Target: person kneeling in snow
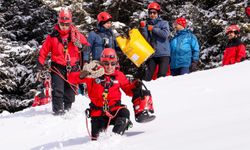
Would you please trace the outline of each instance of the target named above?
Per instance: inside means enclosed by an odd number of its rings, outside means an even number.
[[[92,127],[91,135],[92,140],[96,140],[100,132],[106,130],[109,125],[114,125],[112,132],[123,135],[132,123],[130,120],[130,113],[126,106],[121,103],[121,89],[129,96],[133,96],[133,89],[137,88],[142,84],[140,80],[137,80],[133,82],[130,82],[123,73],[116,68],[118,61],[117,55],[114,49],[110,48],[105,48],[101,55],[100,61],[93,61],[88,64],[84,66],[83,71],[75,77],[69,78],[74,82],[81,83],[85,82],[87,86],[88,94],[91,101],[90,106],[88,113],[91,118],[91,129]]]

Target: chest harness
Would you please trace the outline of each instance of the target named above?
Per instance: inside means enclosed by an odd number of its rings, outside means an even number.
[[[75,62],[77,63],[73,66],[71,66],[70,61],[71,63],[71,58],[69,54],[68,47],[69,41],[71,41],[71,40],[70,36],[71,38],[70,34],[68,38],[61,39],[63,38],[60,36],[58,31],[54,30],[51,35],[52,37],[56,37],[58,39],[59,43],[62,43],[63,47],[64,56],[66,63],[66,69],[67,73],[79,71],[80,69],[80,67],[79,62]]]
[[[91,110],[101,110],[103,115],[108,117],[108,122],[106,127],[105,130],[106,131],[109,126],[112,119],[116,117],[118,113],[122,108],[126,108],[126,106],[121,104],[121,102],[120,100],[115,104],[111,106],[108,105],[109,100],[108,99],[108,94],[109,88],[113,86],[114,85],[115,77],[116,76],[110,76],[110,78],[108,77],[103,76],[99,78],[97,78],[96,77],[95,82],[102,85],[104,88],[104,90],[102,94],[103,100],[103,107],[99,107],[95,105],[92,103],[88,104],[90,105],[90,110],[89,108],[85,110],[86,120],[86,126],[88,133],[92,140],[93,139],[97,139],[94,137],[92,137],[88,128],[88,123],[87,118],[88,118],[92,117],[90,115]],[[117,109],[114,115],[113,116],[110,112],[111,109],[115,107],[116,106],[121,106],[121,107]]]
[[[111,88],[114,84],[115,78],[115,76],[111,76],[109,77],[101,76],[103,77],[96,78],[94,82],[98,83],[96,84],[101,84],[104,88],[104,90],[102,94],[103,101],[103,105],[102,107],[98,106],[97,106],[93,103],[91,103],[89,104],[90,108],[90,110],[88,111],[93,110],[101,110],[103,115],[107,115],[105,114],[111,110],[109,109],[111,109],[116,106],[121,106],[121,102],[119,101],[115,104],[111,106],[109,106],[108,94],[109,92],[110,86]],[[88,112],[88,114],[89,114],[91,113]],[[91,116],[87,115],[89,116],[89,117]]]

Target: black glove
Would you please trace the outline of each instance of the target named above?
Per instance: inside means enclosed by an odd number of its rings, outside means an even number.
[[[84,52],[88,50],[89,48],[89,46],[83,45],[82,44],[80,48],[79,46],[79,50],[82,52]]]
[[[199,70],[198,65],[198,61],[193,61],[190,67],[190,72],[194,72],[198,70]]]
[[[37,60],[37,65],[35,69],[35,72],[39,72],[44,69],[44,66],[38,61]]]
[[[137,79],[134,84],[135,84],[135,87],[138,88],[142,88],[143,82],[139,79]]]
[[[42,70],[44,70],[44,66],[38,61],[37,63],[37,67],[35,69],[35,75],[36,81],[40,81],[39,82],[43,79],[41,79]]]

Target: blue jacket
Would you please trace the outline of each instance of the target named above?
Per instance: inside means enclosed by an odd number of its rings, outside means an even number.
[[[191,31],[187,29],[183,29],[183,30],[178,31],[176,35],[172,38],[170,42],[171,50],[171,61],[170,66],[171,64],[171,69],[176,69],[182,67],[190,67],[193,60],[194,61],[198,61],[199,59],[199,45],[198,41],[196,37]]]
[[[140,29],[142,29],[141,31],[144,37],[150,44],[154,49],[155,51],[154,55],[151,57],[159,57],[166,56],[170,56],[170,46],[168,37],[170,32],[169,30],[169,26],[168,22],[161,19],[162,18],[158,18],[153,20],[152,19],[148,19],[147,21],[147,25],[144,27]],[[153,29],[152,31],[148,31],[148,25],[153,25]]]
[[[84,61],[89,61],[90,59],[90,52],[92,55],[92,60],[100,60],[100,57],[102,52],[104,48],[110,48],[117,49],[117,47],[118,47],[116,42],[115,37],[111,29],[106,29],[103,27],[98,25],[97,29],[95,31],[91,31],[89,34],[87,39],[88,41],[91,45],[85,52],[84,50],[84,55],[83,57]]]

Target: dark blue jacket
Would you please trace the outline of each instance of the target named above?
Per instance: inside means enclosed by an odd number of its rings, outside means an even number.
[[[171,64],[171,69],[176,69],[182,67],[190,67],[192,61],[198,61],[199,59],[199,45],[198,41],[196,37],[191,31],[187,29],[183,29],[183,30],[178,31],[176,35],[172,38],[170,42],[171,50],[171,61],[170,66]]]
[[[169,30],[169,26],[168,22],[161,19],[162,18],[158,18],[153,20],[152,19],[148,19],[147,21],[147,25],[144,27],[143,27],[141,31],[144,37],[150,44],[153,48],[154,48],[155,52],[153,56],[154,57],[170,56],[170,46],[168,37],[170,32]],[[148,25],[153,25],[153,29],[152,31],[148,31]]]
[[[90,59],[90,52],[92,55],[92,60],[100,60],[100,57],[102,52],[104,48],[110,48],[117,49],[117,44],[115,40],[115,37],[111,29],[106,29],[103,27],[102,26],[98,26],[96,30],[90,32],[87,39],[88,41],[91,45],[84,53],[84,61],[89,61]]]

